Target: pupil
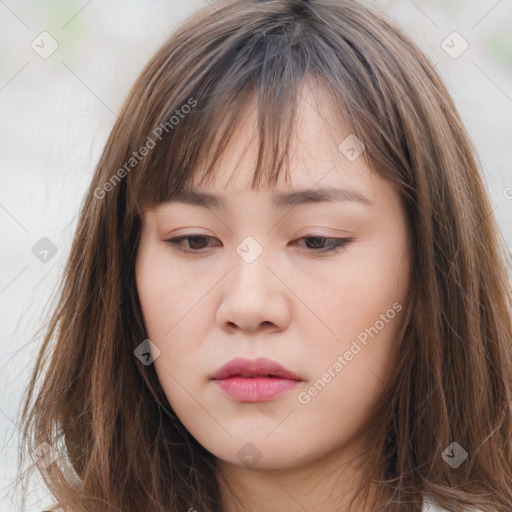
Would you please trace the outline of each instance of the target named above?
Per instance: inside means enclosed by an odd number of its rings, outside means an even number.
[[[199,247],[194,247],[194,243],[196,243],[198,239],[200,240],[199,243],[199,245],[201,245],[201,241],[202,239],[204,244],[204,242],[205,236],[197,236],[189,239],[189,244],[192,248],[196,248],[197,249]]]
[[[313,243],[313,246],[316,246],[318,249],[318,246],[322,247],[322,238],[318,237],[309,237],[310,242],[312,239]],[[310,245],[312,244],[308,244],[308,246]]]

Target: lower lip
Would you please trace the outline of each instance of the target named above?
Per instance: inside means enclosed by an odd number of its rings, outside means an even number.
[[[290,379],[273,377],[257,377],[251,378],[245,377],[232,377],[213,381],[221,388],[226,394],[235,400],[242,402],[260,402],[269,400],[297,386],[300,381]]]

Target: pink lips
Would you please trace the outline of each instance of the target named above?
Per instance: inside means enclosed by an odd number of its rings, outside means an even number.
[[[253,360],[237,357],[221,367],[212,377],[215,384],[229,396],[235,400],[243,402],[259,402],[269,400],[288,390],[297,386],[302,380],[298,375],[274,361],[264,358]]]

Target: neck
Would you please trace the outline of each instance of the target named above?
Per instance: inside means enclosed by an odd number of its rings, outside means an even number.
[[[275,512],[302,512],[306,511],[325,512],[347,512],[351,511],[366,512],[370,508],[359,501],[364,497],[360,496],[349,506],[361,481],[361,473],[356,468],[356,456],[338,451],[327,455],[320,460],[287,468],[274,468],[261,465],[246,467],[218,460],[219,480],[223,512],[259,512],[271,510]],[[370,488],[368,504],[373,499],[375,488]]]

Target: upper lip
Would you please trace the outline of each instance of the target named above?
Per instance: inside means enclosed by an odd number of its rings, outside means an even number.
[[[277,377],[301,381],[302,379],[292,371],[278,363],[272,360],[265,358],[260,358],[253,360],[246,359],[241,357],[237,357],[224,364],[211,378],[216,380],[228,378],[234,376],[248,377],[267,376]]]

